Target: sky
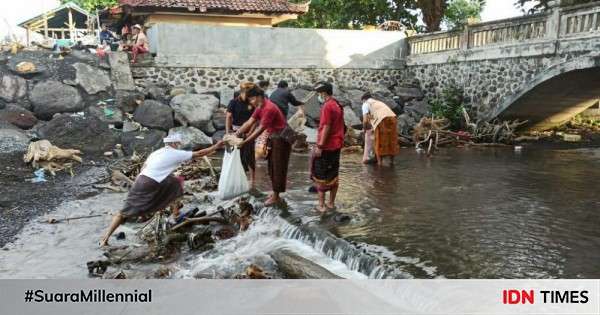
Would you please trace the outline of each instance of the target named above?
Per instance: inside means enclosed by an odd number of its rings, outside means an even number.
[[[0,0],[0,39],[2,39],[10,32],[5,21],[10,25],[10,29],[20,38],[23,39],[25,35],[25,31],[16,25],[21,22],[59,5],[59,0]],[[521,15],[522,13],[513,6],[514,0],[487,0],[487,4],[482,14],[482,21],[488,21],[507,18]]]

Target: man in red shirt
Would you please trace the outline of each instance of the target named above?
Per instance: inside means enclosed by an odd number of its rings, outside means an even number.
[[[331,84],[326,82],[320,82],[315,87],[315,91],[319,94],[319,98],[323,103],[321,110],[319,127],[318,132],[317,144],[313,151],[311,173],[311,177],[315,184],[319,195],[319,205],[318,209],[321,213],[335,208],[335,200],[338,189],[339,179],[340,154],[344,143],[345,128],[343,107],[339,103],[333,96],[333,88]],[[330,193],[329,198],[329,202],[325,204],[325,195],[328,190]]]
[[[273,192],[269,198],[265,203],[265,206],[270,206],[282,201],[279,194],[286,191],[287,175],[288,167],[292,144],[279,135],[287,125],[287,121],[282,112],[276,105],[266,98],[263,90],[256,86],[245,92],[250,105],[255,108],[253,115],[236,133],[238,137],[246,133],[251,130],[253,126],[259,123],[252,133],[242,142],[241,146],[255,139],[265,131],[269,134],[268,140],[269,152],[267,156],[269,173],[272,185]]]

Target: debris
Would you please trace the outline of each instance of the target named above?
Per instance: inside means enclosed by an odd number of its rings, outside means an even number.
[[[563,134],[563,140],[567,142],[578,142],[582,141],[582,139],[581,135],[573,134]]]
[[[35,178],[31,179],[31,182],[34,183],[46,182],[45,175],[45,169],[41,168],[34,172]]]
[[[22,61],[17,64],[15,69],[16,69],[17,72],[21,74],[26,74],[36,72],[37,68],[36,67],[32,62]]]
[[[113,152],[111,151],[107,151],[106,153],[105,151],[103,155],[107,157],[111,157],[113,154]]]
[[[52,218],[47,219],[46,223],[53,224],[65,222],[68,222],[74,220],[86,219],[90,218],[94,218],[103,216],[103,214],[99,214],[97,215],[93,215],[79,216],[66,218],[62,219],[58,219]]]
[[[243,142],[243,139],[238,137],[234,134],[226,134],[223,138],[223,142],[230,146],[239,148],[241,143]]]

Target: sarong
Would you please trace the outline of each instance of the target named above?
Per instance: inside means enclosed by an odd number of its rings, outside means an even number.
[[[323,150],[320,157],[313,157],[312,162],[311,177],[315,184],[318,192],[326,192],[338,187],[339,183],[339,178],[340,156],[341,150],[327,151]]]
[[[126,219],[150,215],[159,210],[164,209],[174,201],[183,196],[183,181],[177,177],[170,175],[159,183],[152,179],[143,175],[139,175],[136,179],[128,194],[124,207],[120,212]]]
[[[399,154],[400,147],[398,143],[397,126],[397,117],[387,117],[380,122],[377,126],[375,130],[375,142],[374,149],[377,156],[395,156]]]
[[[287,177],[288,168],[291,151],[291,144],[282,138],[278,134],[274,134],[269,137],[269,151],[267,159],[268,159],[268,170],[272,185],[272,189],[274,192],[281,193],[286,191]]]

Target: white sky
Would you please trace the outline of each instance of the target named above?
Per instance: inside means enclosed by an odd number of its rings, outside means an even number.
[[[59,0],[0,0],[0,40],[4,38],[9,32],[9,27],[7,27],[5,20],[7,20],[13,32],[17,33],[17,36],[23,40],[25,31],[16,25],[21,22],[59,5]],[[489,21],[517,16],[523,14],[513,6],[514,0],[488,0],[482,16],[482,21]]]

